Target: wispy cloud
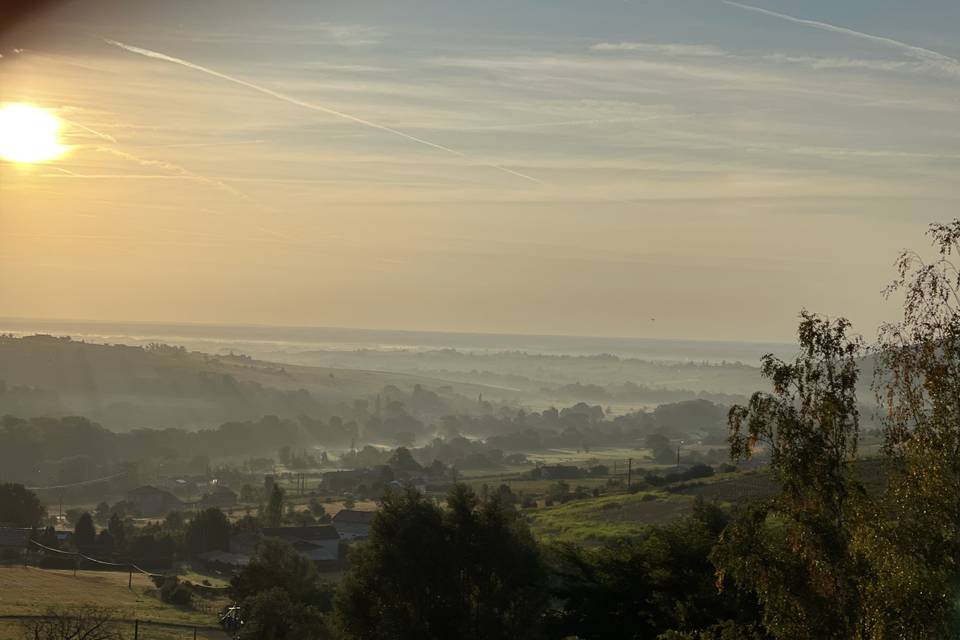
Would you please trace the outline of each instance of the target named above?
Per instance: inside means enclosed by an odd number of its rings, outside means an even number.
[[[794,56],[779,53],[764,56],[763,59],[777,63],[784,63],[808,66],[814,69],[858,69],[876,71],[897,72],[922,70],[923,66],[917,63],[900,60],[863,59],[858,58],[838,57]]]
[[[169,162],[144,158],[139,156],[110,147],[99,147],[98,151],[107,153],[144,167],[156,168],[167,171],[178,176],[213,186],[241,199],[249,201],[252,199],[242,192],[221,181],[198,174],[178,165]]]
[[[382,29],[369,25],[326,23],[310,23],[306,24],[297,24],[281,27],[293,33],[298,33],[310,36],[319,36],[342,46],[354,47],[361,46],[373,46],[381,43],[386,35]]]
[[[268,141],[261,139],[253,140],[226,141],[220,142],[202,142],[180,143],[157,145],[162,148],[203,148],[212,147],[235,146],[262,144]]]
[[[248,88],[293,105],[334,116],[371,128],[395,135],[416,143],[462,158],[470,158],[466,153],[413,135],[385,125],[315,103],[305,101],[188,61],[161,53],[109,39],[104,39],[107,43],[136,54],[186,67]],[[540,183],[538,179],[496,163],[483,163],[484,165],[529,181]]]
[[[896,48],[910,56],[948,73],[960,75],[960,61],[954,58],[933,50],[913,45],[887,37],[875,35],[828,23],[801,18],[730,0],[723,0],[726,5],[753,12],[821,30],[853,37]]]
[[[710,45],[698,45],[675,43],[668,43],[664,44],[640,42],[622,42],[616,43],[604,42],[593,45],[591,49],[597,51],[634,51],[659,54],[671,56],[712,57],[721,57],[730,55],[729,51]]]

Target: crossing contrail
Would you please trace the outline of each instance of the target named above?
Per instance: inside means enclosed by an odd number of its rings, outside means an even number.
[[[258,85],[176,57],[109,39],[103,39],[109,44],[142,56],[179,65],[237,84],[296,106],[327,114],[371,128],[390,133],[416,143],[462,158],[470,158],[467,154],[452,148],[412,135],[400,130],[315,103],[305,101]],[[484,165],[532,182],[541,183],[538,179],[496,163],[485,162]]]
[[[886,37],[865,33],[848,28],[828,23],[805,19],[730,0],[723,0],[725,4],[741,9],[766,15],[798,24],[822,30],[854,37],[870,41],[887,46],[898,48],[913,57],[936,65],[942,69],[951,73],[960,75],[960,60],[935,51]]]

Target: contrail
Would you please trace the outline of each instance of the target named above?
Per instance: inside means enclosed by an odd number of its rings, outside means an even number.
[[[76,121],[61,117],[62,120],[99,138],[113,143],[117,143],[117,139],[107,133],[103,133]]]
[[[960,60],[935,51],[886,37],[874,35],[827,23],[800,18],[730,0],[722,0],[725,4],[741,9],[766,15],[798,24],[822,30],[854,37],[897,48],[911,56],[930,63],[934,63],[943,69],[952,73],[960,74]]]
[[[186,143],[180,143],[160,145],[155,145],[162,148],[190,148],[213,147],[230,146],[256,144],[261,144],[267,141],[258,139],[256,140],[228,141],[222,142],[208,142]]]
[[[252,199],[242,192],[220,181],[197,174],[178,165],[164,161],[143,158],[123,151],[108,147],[99,147],[98,151],[109,153],[142,166],[159,168],[188,179],[190,179],[207,184],[223,190],[235,196],[244,200],[250,201]]]
[[[109,44],[139,55],[180,65],[248,88],[293,105],[330,115],[401,137],[413,142],[462,158],[469,158],[465,153],[404,132],[394,128],[321,105],[305,101],[246,81],[185,60],[154,51],[130,45],[110,39],[103,39]],[[495,163],[483,163],[484,165],[532,182],[541,183],[538,179]]]

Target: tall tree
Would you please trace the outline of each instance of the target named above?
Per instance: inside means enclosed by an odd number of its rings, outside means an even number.
[[[741,587],[754,591],[764,608],[763,623],[776,638],[806,637],[848,639],[859,633],[859,582],[865,578],[860,562],[851,545],[849,528],[858,511],[850,502],[863,494],[851,471],[859,430],[857,402],[858,358],[863,349],[859,340],[848,337],[849,323],[843,319],[832,322],[803,311],[798,331],[800,354],[792,363],[768,355],[763,358],[762,373],[772,384],[772,393],[755,393],[747,406],[733,406],[729,413],[731,456],[736,459],[748,458],[761,451],[770,457],[770,467],[782,490],[775,499],[750,507],[729,525],[712,555],[721,577],[728,576]]]
[[[76,548],[83,553],[92,553],[96,544],[96,531],[92,517],[88,512],[84,512],[79,518],[74,529],[73,542]]]
[[[20,484],[5,483],[0,485],[0,523],[21,527],[30,527],[39,525],[46,514],[45,510],[36,495]]]
[[[888,295],[903,295],[904,311],[901,321],[882,326],[874,386],[883,412],[885,448],[893,463],[884,500],[862,538],[864,549],[878,569],[878,578],[868,584],[870,626],[879,637],[932,638],[960,636],[956,586],[960,580],[960,383],[960,271],[955,261],[960,249],[960,218],[946,224],[932,224],[928,232],[937,256],[929,262],[911,250],[900,254],[897,277],[888,289]]]
[[[457,485],[448,496],[448,510],[443,510],[412,488],[386,494],[366,542],[351,550],[351,568],[341,584],[336,601],[337,618],[345,637],[359,640],[468,638],[483,639],[537,637],[539,617],[545,603],[545,573],[538,548],[523,520],[499,494],[481,501],[464,485]]]
[[[459,566],[459,590],[469,617],[465,637],[478,639],[504,639],[535,636],[541,614],[547,602],[545,570],[540,550],[525,522],[520,519],[507,493],[497,492],[480,501],[467,485],[457,484],[451,490],[447,499],[447,509],[444,513],[444,524],[454,552],[453,557]]]
[[[279,527],[282,521],[283,514],[284,492],[279,486],[274,485],[270,495],[268,504],[264,516],[265,525],[269,527]]]
[[[126,538],[126,529],[124,521],[120,513],[116,512],[110,516],[108,523],[108,530],[112,537],[114,543],[117,547],[121,547],[125,544]]]
[[[184,538],[186,546],[190,553],[194,555],[216,550],[229,551],[230,523],[226,516],[219,508],[209,508],[199,513],[190,521],[185,530]]]

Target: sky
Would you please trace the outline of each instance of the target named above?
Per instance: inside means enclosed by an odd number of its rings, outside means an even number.
[[[960,154],[960,4],[952,0],[749,0],[505,0],[273,1],[230,0],[91,1],[56,4],[0,36],[0,103],[31,103],[61,117],[67,154],[44,164],[0,163],[0,317],[137,320],[740,340],[781,340],[793,336],[800,309],[847,317],[868,337],[897,311],[881,294],[901,248],[924,248],[926,224],[958,215]]]

